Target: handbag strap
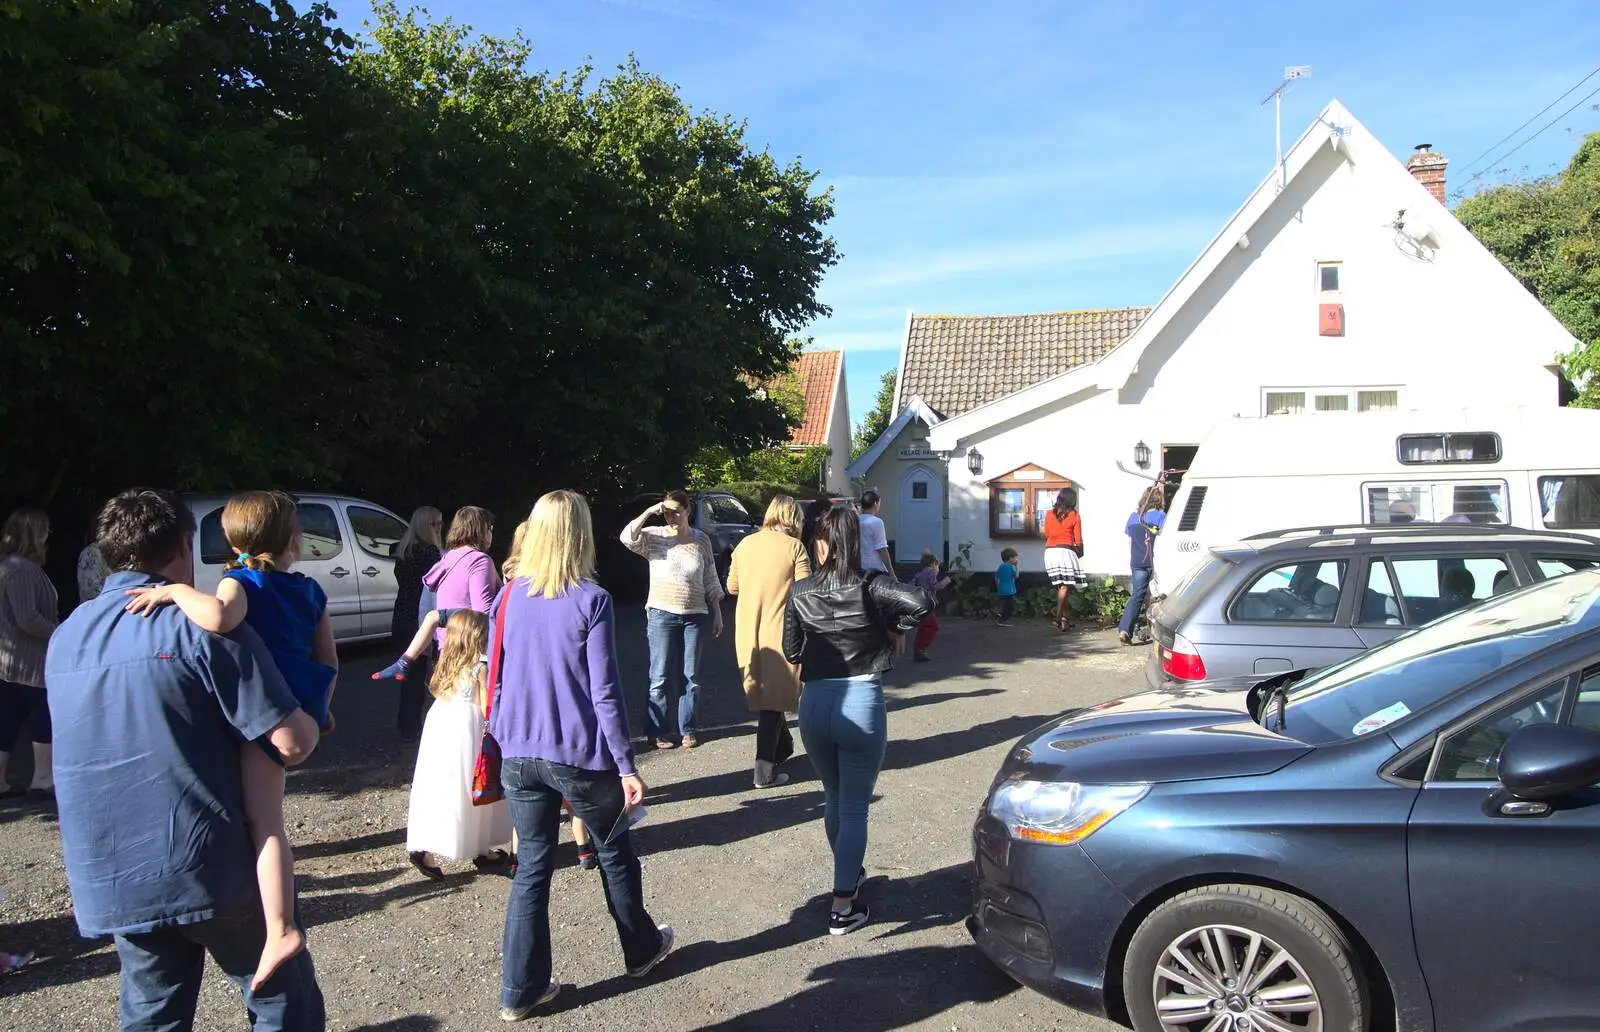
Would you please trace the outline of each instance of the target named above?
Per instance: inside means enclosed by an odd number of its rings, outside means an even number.
[[[485,722],[489,720],[495,694],[498,689],[502,671],[504,629],[506,610],[509,604],[509,591],[501,596],[501,600],[495,616],[489,659],[487,682],[485,688],[484,715]]]

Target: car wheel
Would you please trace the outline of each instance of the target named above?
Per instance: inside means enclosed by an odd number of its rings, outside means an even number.
[[[1143,921],[1130,941],[1123,972],[1123,990],[1129,1018],[1137,1032],[1360,1032],[1366,1028],[1367,992],[1352,948],[1343,933],[1321,907],[1292,894],[1257,886],[1226,884],[1187,891],[1160,905]]]

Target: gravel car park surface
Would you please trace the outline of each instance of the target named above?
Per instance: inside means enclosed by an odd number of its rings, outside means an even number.
[[[1113,631],[1059,634],[1040,621],[1001,627],[948,619],[928,664],[904,662],[888,678],[890,743],[871,818],[864,901],[872,908],[872,923],[842,939],[826,935],[830,867],[821,826],[822,790],[802,754],[785,766],[792,783],[764,792],[751,787],[752,723],[742,701],[729,633],[707,650],[700,749],[642,754],[649,817],[634,833],[644,861],[646,898],[653,915],[678,931],[675,952],[643,982],[627,978],[596,872],[579,869],[566,831],[552,888],[552,932],[562,997],[523,1027],[574,1030],[626,1027],[641,1032],[780,1029],[939,1030],[1026,1028],[1105,1032],[1118,1026],[1079,1014],[1014,984],[975,950],[966,931],[971,820],[1007,748],[1024,732],[1063,710],[1139,690],[1144,650],[1119,648]],[[332,1029],[401,1032],[498,1028],[499,946],[508,881],[455,863],[444,882],[425,881],[407,862],[402,845],[414,749],[396,735],[394,687],[366,679],[390,657],[385,649],[347,650],[336,706],[340,728],[291,779],[287,815],[296,850],[301,903]],[[29,970],[0,980],[0,1030],[103,1029],[116,1027],[117,962],[109,943],[76,938],[53,812],[21,800],[4,800],[0,813],[0,951],[39,953]],[[619,643],[637,732],[645,683],[643,613],[619,613]],[[201,993],[199,1029],[246,1028],[240,998],[213,967]]]

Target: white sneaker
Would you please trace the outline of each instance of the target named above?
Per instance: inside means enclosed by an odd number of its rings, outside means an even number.
[[[651,959],[638,967],[628,969],[627,974],[635,978],[642,978],[649,974],[667,955],[672,949],[674,942],[674,932],[670,925],[659,925],[658,930],[661,934],[661,943],[658,953]]]

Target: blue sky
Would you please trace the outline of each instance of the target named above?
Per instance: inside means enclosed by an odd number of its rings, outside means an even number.
[[[1452,194],[1478,171],[1491,183],[1507,172],[1542,174],[1563,166],[1583,133],[1600,129],[1599,93],[1504,161],[1464,167],[1600,64],[1600,22],[1593,0],[1544,0],[1512,6],[1463,0],[1448,5],[1388,2],[1195,4],[1166,0],[1002,0],[980,3],[945,0],[431,0],[430,12],[500,36],[520,28],[534,43],[536,65],[556,71],[590,61],[604,73],[634,53],[645,68],[678,85],[688,103],[748,120],[748,139],[784,160],[797,156],[834,189],[837,214],[830,227],[844,256],[820,291],[834,314],[810,328],[818,346],[844,348],[853,421],[865,415],[883,371],[894,368],[907,312],[1000,313],[1153,304],[1270,169],[1274,158],[1272,106],[1259,106],[1290,64],[1313,65],[1313,78],[1296,84],[1284,99],[1284,141],[1292,142],[1328,100],[1338,97],[1390,150],[1402,155],[1423,141],[1449,157]],[[1507,150],[1600,85],[1598,74],[1499,150]],[[348,30],[357,30],[367,8],[334,0]]]

